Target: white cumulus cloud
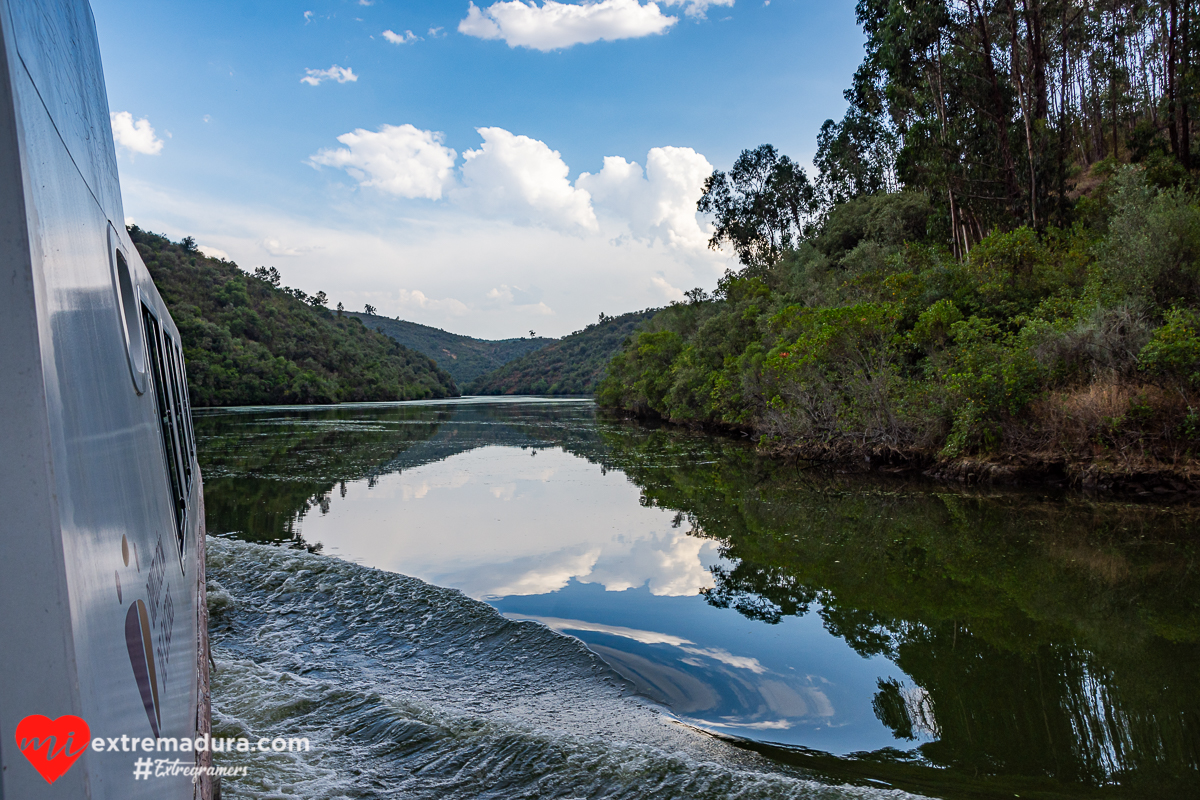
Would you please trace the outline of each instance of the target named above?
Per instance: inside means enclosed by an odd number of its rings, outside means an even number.
[[[292,246],[286,245],[276,238],[267,238],[260,241],[259,245],[270,255],[279,257],[284,256],[298,256],[312,252],[315,248],[308,246]]]
[[[131,113],[126,112],[110,112],[110,118],[113,136],[116,145],[125,149],[131,153],[150,155],[155,155],[161,152],[164,144],[162,140],[157,137],[154,129],[145,117],[135,121]]]
[[[359,129],[337,137],[343,147],[322,149],[308,159],[314,167],[329,166],[344,170],[363,186],[372,186],[402,198],[449,199],[465,213],[576,234],[601,232],[601,220],[607,232],[614,226],[628,230],[619,236],[663,245],[695,255],[707,253],[708,227],[697,217],[696,204],[713,167],[703,155],[687,147],[657,147],[647,152],[645,167],[616,156],[604,158],[603,168],[596,174],[583,173],[572,183],[569,168],[559,153],[544,142],[497,127],[477,128],[483,143],[462,153],[461,163],[454,149],[443,144],[444,134],[407,125],[385,125],[375,132]],[[674,289],[655,284],[661,292],[673,297]]]
[[[554,311],[541,300],[542,292],[538,287],[531,287],[526,289],[513,285],[502,284],[493,288],[486,293],[486,298],[501,305],[508,304],[517,307],[526,308],[538,314],[545,315],[555,315]]]
[[[565,230],[596,230],[598,225],[588,192],[572,185],[568,178],[569,170],[558,152],[550,149],[544,142],[494,127],[476,129],[484,140],[479,149],[464,151],[462,171],[463,186],[457,193],[456,199],[489,215],[505,217],[524,223],[539,223]]]
[[[398,299],[401,306],[429,311],[438,311],[455,316],[462,316],[470,312],[469,306],[456,299],[448,297],[440,300],[431,299],[419,290],[412,290],[400,289],[398,293]]]
[[[389,29],[384,31],[382,35],[389,42],[393,44],[405,44],[420,41],[421,37],[416,36],[411,30],[405,30],[403,34],[398,34]]]
[[[717,6],[732,7],[735,0],[665,0],[665,5],[672,6],[681,4],[684,8],[684,13],[688,16],[697,19],[702,19],[706,18],[706,12],[709,7]]]
[[[211,258],[225,260],[229,259],[228,253],[220,249],[203,245],[199,245],[197,249],[205,256]]]
[[[640,3],[636,0],[604,0],[574,4],[545,0],[540,7],[532,0],[501,0],[483,9],[470,2],[467,18],[460,21],[458,28],[460,33],[484,39],[501,39],[511,47],[525,47],[542,51],[548,51],[597,41],[636,38],[663,33],[679,20],[663,13],[655,2]],[[713,0],[681,0],[688,3],[709,2]]]
[[[358,76],[354,74],[351,68],[344,68],[335,64],[325,70],[311,69],[305,69],[306,77],[301,78],[301,82],[315,87],[326,80],[333,80],[341,84],[358,81]]]
[[[576,187],[588,191],[600,211],[627,222],[634,237],[650,240],[658,239],[679,249],[702,250],[707,246],[708,236],[696,217],[696,205],[703,192],[704,181],[713,172],[713,167],[704,156],[690,148],[672,147],[651,148],[647,156],[645,169],[620,157],[605,157],[602,170],[595,175],[584,173],[576,180]]]
[[[359,129],[337,137],[345,147],[320,150],[308,160],[313,165],[330,166],[345,170],[363,186],[371,186],[401,197],[440,199],[445,188],[453,182],[453,169],[458,153],[442,144],[443,133],[419,129],[409,123],[397,126],[385,125],[375,132]]]
[[[665,296],[668,301],[682,301],[685,296],[684,292],[671,284],[663,276],[655,276],[651,278],[651,283]]]

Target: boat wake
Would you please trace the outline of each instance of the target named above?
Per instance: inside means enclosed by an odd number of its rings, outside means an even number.
[[[308,737],[310,752],[216,754],[217,766],[247,767],[245,776],[225,779],[224,796],[242,798],[626,798],[912,798],[900,790],[830,784],[715,739],[675,721],[670,714],[633,694],[630,687],[580,642],[536,623],[508,620],[486,604],[419,580],[301,551],[211,538],[208,547],[210,626],[216,668],[212,681],[214,737]]]

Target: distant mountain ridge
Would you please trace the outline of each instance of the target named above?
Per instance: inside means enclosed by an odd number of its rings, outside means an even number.
[[[654,316],[658,309],[648,309],[611,317],[602,314],[598,322],[509,362],[469,384],[459,383],[467,394],[501,395],[508,394],[559,395],[584,395],[593,393],[595,387],[605,376],[608,363],[614,354],[619,351],[626,340],[636,332],[638,325]]]
[[[260,268],[250,275],[234,263],[204,256],[190,237],[179,244],[131,225],[128,232],[178,326],[186,359],[189,394],[193,406],[267,405],[410,400],[459,396],[454,380],[430,358],[325,307],[325,292],[309,297],[301,291],[279,286],[279,272]]]
[[[359,312],[345,312],[350,316],[358,319],[368,328],[388,336],[405,347],[418,352],[434,360],[441,369],[448,373],[459,387],[466,387],[474,381],[516,359],[547,346],[557,340],[545,337],[487,340],[451,333],[441,329],[412,322]]]

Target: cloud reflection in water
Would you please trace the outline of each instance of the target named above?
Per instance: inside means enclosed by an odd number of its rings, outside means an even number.
[[[832,718],[835,714],[832,703],[822,690],[812,685],[815,679],[780,676],[770,672],[757,658],[735,655],[722,648],[702,647],[688,639],[670,634],[580,620],[508,613],[508,617],[536,621],[559,632],[569,632],[578,636],[645,695],[668,705],[676,712],[685,715],[714,710],[729,710],[729,698],[736,698],[737,712],[712,720],[696,719],[692,721],[710,727],[767,730],[785,730],[801,719]],[[607,637],[630,640],[646,647],[635,653],[627,647],[614,647],[599,643]]]
[[[690,599],[714,582],[709,567],[722,563],[716,542],[689,534],[672,511],[641,504],[641,491],[622,474],[556,449],[538,449],[536,460],[514,447],[485,446],[366,482],[348,483],[345,501],[333,504],[328,513],[304,519],[304,536],[325,543],[326,552],[463,591],[470,596],[495,602],[526,598],[540,609],[511,616],[534,620],[580,639],[646,695],[697,725],[734,733],[738,730],[787,731],[797,727],[830,727],[839,724],[823,678],[773,670],[755,656],[743,655],[719,644],[636,627],[554,616],[553,605],[567,591],[594,586],[611,598],[633,591],[660,598]]]
[[[524,451],[496,446],[480,448],[404,472],[381,476],[372,487],[363,481],[347,486],[347,502],[335,504],[328,514],[304,519],[304,536],[325,543],[327,551],[366,564],[454,587],[477,599],[543,594],[564,588],[571,579],[617,591],[646,586],[655,596],[690,596],[713,583],[708,567],[720,561],[715,543],[672,527],[673,512],[640,506],[638,488],[615,473],[601,479],[601,467],[558,450],[541,450],[536,461],[523,458]]]

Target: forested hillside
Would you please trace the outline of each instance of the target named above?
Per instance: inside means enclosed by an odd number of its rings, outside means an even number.
[[[597,395],[602,403],[681,422],[738,427],[806,455],[904,462],[947,461],[942,472],[968,478],[1015,474],[1030,463],[1104,486],[1115,473],[1195,472],[1200,435],[1200,176],[1194,161],[1200,34],[1191,2],[966,2],[863,0],[856,6],[868,53],[846,93],[850,108],[842,122],[827,121],[818,134],[815,178],[767,144],[744,152],[729,171],[712,174],[698,206],[716,220],[711,245],[735,249],[743,267],[725,277],[712,297],[697,292],[655,316],[615,358]]]
[[[521,356],[546,346],[555,340],[544,337],[497,340],[483,340],[416,323],[366,313],[346,312],[351,316],[358,318],[370,329],[379,331],[407,347],[434,359],[454,380],[459,387],[466,387],[478,378]]]
[[[467,389],[468,393],[489,395],[508,394],[566,395],[591,394],[604,375],[607,362],[629,337],[634,334],[638,325],[654,315],[653,309],[611,317],[601,314],[598,322],[511,362],[479,379]]]
[[[180,330],[186,360],[190,398],[194,407],[210,406],[405,400],[459,395],[453,379],[430,359],[364,327],[360,321],[328,310],[323,291],[312,297],[280,285],[279,272],[260,268],[250,275],[231,262],[208,258],[198,252],[190,238],[178,244],[134,226],[128,230]]]

